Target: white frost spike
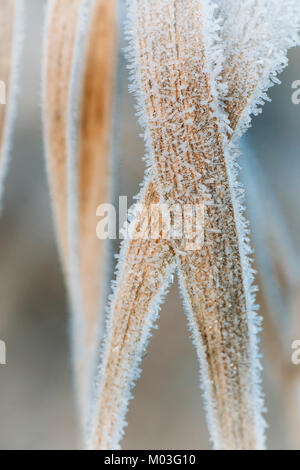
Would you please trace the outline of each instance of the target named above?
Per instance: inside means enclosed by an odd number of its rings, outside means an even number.
[[[1,203],[4,189],[4,185],[8,167],[14,121],[16,116],[16,105],[18,90],[19,63],[23,38],[23,27],[25,10],[23,0],[1,0],[0,5],[0,78],[1,82],[0,99],[0,205]]]

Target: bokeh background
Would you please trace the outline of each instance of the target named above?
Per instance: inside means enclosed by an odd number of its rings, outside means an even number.
[[[8,364],[0,367],[0,449],[76,449],[80,445],[77,431],[69,352],[69,326],[67,301],[57,249],[46,176],[42,135],[40,95],[44,0],[27,0],[27,22],[21,73],[21,90],[11,163],[8,177],[0,226],[0,338],[6,342]],[[161,312],[158,331],[154,334],[146,357],[143,362],[143,373],[135,390],[135,400],[131,402],[126,437],[123,443],[124,449],[210,449],[199,384],[197,358],[192,345],[176,282],[171,289]],[[288,229],[299,254],[300,244],[300,159],[300,107],[291,103],[291,85],[294,80],[300,80],[300,50],[290,52],[290,67],[282,74],[282,85],[271,90],[272,103],[266,103],[263,115],[256,118],[249,134],[257,155],[264,167],[282,208]],[[144,148],[134,116],[133,99],[127,92],[127,73],[124,59],[121,59],[120,74],[122,89],[120,104],[120,150],[119,193],[130,197],[137,193],[143,177],[144,165],[142,159]],[[272,449],[291,448],[283,415],[281,399],[269,366],[269,360],[265,359],[264,387],[266,395],[268,429],[268,447]]]

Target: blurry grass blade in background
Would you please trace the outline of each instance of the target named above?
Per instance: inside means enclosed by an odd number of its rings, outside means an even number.
[[[117,0],[95,0],[92,7],[90,24],[85,51],[80,45],[76,46],[77,54],[74,60],[69,101],[68,128],[68,203],[70,258],[71,271],[78,272],[71,281],[71,288],[74,293],[73,308],[78,310],[80,302],[84,317],[84,323],[81,318],[75,318],[73,336],[74,334],[75,351],[84,381],[88,388],[86,394],[86,408],[90,407],[93,376],[95,372],[97,347],[102,331],[104,319],[104,304],[107,293],[105,289],[105,273],[110,270],[104,266],[108,261],[108,242],[98,239],[96,235],[96,210],[99,205],[108,203],[113,199],[111,195],[113,166],[112,162],[113,116],[117,54]],[[85,61],[81,57],[86,52]],[[80,291],[82,298],[77,298]],[[79,72],[83,64],[83,70]]]
[[[92,360],[100,322],[100,313],[101,298],[100,281],[102,277],[103,247],[104,242],[96,239],[96,209],[99,204],[108,201],[110,190],[110,169],[109,160],[116,52],[116,2],[101,0],[72,0],[67,2],[55,0],[50,0],[47,10],[46,29],[46,43],[44,71],[44,88],[43,111],[48,171],[59,240],[71,303],[72,315],[72,335],[74,362],[81,414],[81,418],[85,421],[88,413]]]
[[[85,0],[72,0],[68,2],[57,0],[49,0],[46,12],[45,40],[43,80],[43,106],[44,132],[48,175],[58,236],[58,242],[60,249],[67,285],[71,287],[72,268],[70,264],[70,252],[68,228],[68,202],[67,179],[67,124],[68,114],[67,114],[72,67],[75,50],[76,34],[80,18],[80,7],[85,4]],[[79,369],[78,358],[74,358],[74,365],[76,373],[75,381],[81,409],[81,419],[83,419],[83,405],[85,389]],[[71,308],[74,309],[73,295],[70,291]],[[80,303],[75,310],[80,309]]]
[[[18,87],[18,79],[19,63],[21,48],[24,17],[24,5],[23,0],[1,0],[0,5],[0,84],[1,88],[0,93],[0,205],[2,197],[7,169],[10,150],[13,127],[16,113],[16,103]]]
[[[281,210],[273,190],[262,166],[255,154],[249,146],[244,144],[243,149],[244,154],[242,165],[243,169],[241,174],[246,190],[247,211],[251,224],[258,266],[269,309],[272,313],[274,322],[281,331],[283,342],[288,345],[287,353],[291,352],[289,346],[295,331],[294,326],[299,313],[295,311],[300,281],[300,260],[295,247],[284,216]]]

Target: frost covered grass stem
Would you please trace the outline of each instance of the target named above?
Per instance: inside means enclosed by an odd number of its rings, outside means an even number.
[[[296,2],[253,2],[218,2],[220,16],[217,22],[212,4],[207,1],[136,0],[128,2],[129,16],[128,32],[130,43],[129,51],[133,82],[132,89],[137,95],[139,119],[144,129],[149,168],[144,188],[140,195],[141,201],[165,201],[169,203],[206,203],[205,244],[201,251],[187,252],[184,241],[169,246],[169,257],[165,241],[156,240],[154,262],[147,261],[154,248],[131,242],[123,245],[110,309],[106,344],[100,376],[99,400],[95,407],[89,444],[91,448],[117,448],[123,433],[125,415],[132,385],[139,373],[138,367],[159,307],[160,296],[153,293],[154,285],[159,293],[165,290],[172,264],[176,260],[187,312],[202,370],[202,380],[211,435],[215,448],[246,449],[264,448],[263,402],[260,391],[257,340],[259,321],[256,312],[252,270],[249,259],[248,226],[243,214],[243,191],[237,180],[236,149],[235,143],[250,124],[250,114],[259,112],[259,107],[266,98],[265,91],[286,64],[285,56],[287,49],[298,43],[299,7]],[[139,224],[138,219],[133,219],[132,224]],[[163,275],[157,279],[157,270]]]

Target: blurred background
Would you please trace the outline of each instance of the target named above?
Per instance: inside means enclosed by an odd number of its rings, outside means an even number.
[[[18,116],[14,136],[14,145],[0,223],[0,338],[7,344],[7,366],[0,366],[0,449],[76,449],[79,445],[70,366],[68,310],[64,285],[56,244],[45,168],[41,121],[40,94],[44,4],[42,0],[27,0],[27,22],[21,73],[21,90]],[[135,400],[131,402],[126,437],[123,443],[124,449],[210,449],[199,384],[197,357],[192,345],[176,282],[171,289],[161,312],[160,320],[143,363],[143,373],[135,390]],[[251,145],[268,178],[269,184],[279,203],[284,220],[285,228],[295,247],[294,258],[299,259],[300,247],[300,158],[300,106],[291,104],[292,82],[300,79],[300,50],[294,50],[289,54],[290,66],[282,75],[282,85],[269,91],[273,101],[265,105],[263,114],[255,119],[249,134]],[[134,116],[133,99],[127,92],[127,73],[124,58],[120,70],[122,86],[121,105],[119,194],[131,197],[138,192],[144,171],[143,155],[144,148]],[[269,449],[295,448],[284,410],[284,401],[270,363],[275,360],[269,354],[263,337],[264,366],[264,388],[266,395]],[[268,310],[262,295],[262,315]]]

